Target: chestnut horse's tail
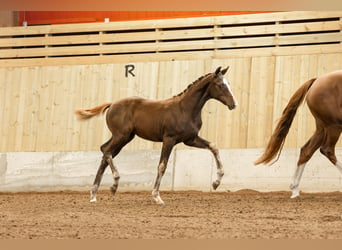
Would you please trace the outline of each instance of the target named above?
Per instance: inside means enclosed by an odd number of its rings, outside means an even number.
[[[90,109],[83,109],[75,110],[75,113],[78,119],[81,120],[86,120],[92,118],[92,117],[101,114],[99,113],[104,113],[106,109],[108,109],[111,105],[113,103],[105,103],[103,104],[98,106]]]
[[[275,158],[278,153],[280,154],[282,147],[284,143],[297,110],[300,105],[303,101],[309,89],[312,85],[316,78],[314,78],[304,83],[294,94],[289,101],[289,102],[283,111],[282,115],[272,135],[262,156],[257,159],[254,163],[256,165],[263,163],[268,163]]]

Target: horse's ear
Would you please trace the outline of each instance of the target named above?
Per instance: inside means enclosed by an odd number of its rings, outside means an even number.
[[[221,73],[223,75],[225,75],[228,70],[230,66],[228,66],[228,67],[222,70]]]
[[[221,66],[217,68],[215,72],[215,75],[218,75],[221,71]]]

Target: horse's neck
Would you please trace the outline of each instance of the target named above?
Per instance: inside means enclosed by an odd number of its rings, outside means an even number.
[[[192,114],[195,115],[199,115],[204,105],[209,98],[207,92],[207,88],[209,83],[205,82],[202,82],[195,85],[197,86],[193,86],[181,96],[181,98],[180,102],[184,110],[186,110]]]

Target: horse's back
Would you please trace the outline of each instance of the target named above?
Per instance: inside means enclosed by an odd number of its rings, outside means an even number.
[[[338,70],[321,76],[316,79],[309,91],[306,98],[308,106],[315,117],[321,120],[326,123],[333,124],[337,124],[342,127],[342,70]]]
[[[168,100],[158,101],[143,98],[139,97],[129,97],[117,101],[112,104],[108,110],[106,119],[108,128],[110,129],[113,134],[118,133],[132,133],[136,134],[142,138],[154,141],[162,141],[162,130],[161,128],[164,124],[165,116],[170,105]]]

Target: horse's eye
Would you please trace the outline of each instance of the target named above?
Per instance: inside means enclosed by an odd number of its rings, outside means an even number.
[[[223,87],[224,89],[225,84],[223,83],[218,86],[222,89]]]

